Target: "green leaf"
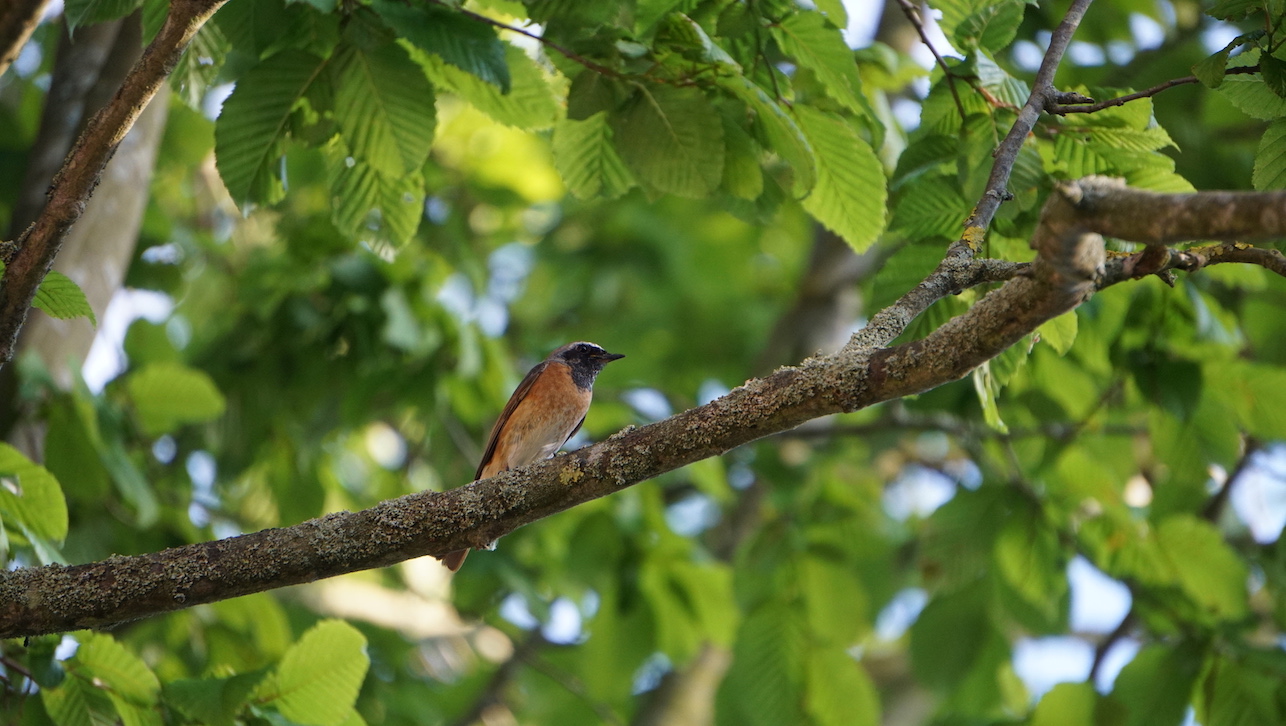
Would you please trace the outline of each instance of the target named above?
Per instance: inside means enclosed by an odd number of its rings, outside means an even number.
[[[1226,724],[1236,726],[1253,726],[1257,724],[1277,724],[1283,722],[1282,706],[1276,696],[1281,684],[1280,674],[1269,674],[1224,658],[1215,659],[1208,670],[1202,689],[1206,698],[1198,700],[1197,719],[1202,724]]]
[[[560,100],[556,98],[543,70],[524,52],[512,44],[504,43],[506,62],[510,72],[511,84],[509,93],[503,93],[495,86],[444,62],[439,56],[414,49],[411,55],[423,68],[435,85],[457,95],[499,123],[525,130],[539,130],[551,127],[562,113]]]
[[[12,446],[0,442],[0,510],[10,521],[40,537],[56,542],[62,542],[68,531],[68,512],[65,498],[58,481],[43,467],[33,462]]]
[[[1239,38],[1228,44],[1222,49],[1192,66],[1193,75],[1204,85],[1209,88],[1218,88],[1224,81],[1228,59],[1231,51],[1241,43],[1243,39]]]
[[[998,406],[997,397],[1001,385],[992,377],[990,369],[990,361],[982,364],[973,370],[971,376],[979,403],[983,413],[984,421],[991,429],[1003,434],[1008,432],[1008,428],[1002,418]]]
[[[745,620],[737,635],[732,664],[720,689],[720,712],[729,714],[726,723],[737,723],[752,726],[777,726],[802,722],[799,706],[802,693],[801,674],[804,663],[803,640],[798,614],[788,604],[769,602],[753,610]]]
[[[813,648],[806,662],[805,710],[815,718],[813,722],[822,726],[877,726],[880,722],[879,696],[869,676],[853,657],[840,647]]]
[[[354,157],[382,174],[397,178],[420,170],[427,159],[434,133],[435,113],[433,89],[422,71],[399,45],[387,43],[367,49],[347,44],[337,50],[332,62],[335,87],[335,116],[345,142]]]
[[[93,325],[97,325],[96,317],[82,289],[73,281],[65,275],[55,270],[50,270],[38,288],[33,301],[33,305],[53,317],[61,319],[70,319],[80,317],[87,317]]]
[[[339,726],[349,715],[369,665],[365,637],[351,625],[339,620],[324,620],[311,628],[286,652],[276,670],[275,677],[265,681],[259,690],[260,696],[275,703],[285,717],[296,722],[313,726]]]
[[[955,41],[954,45],[964,51],[980,48],[993,53],[998,53],[1012,42],[1022,21],[1026,3],[1022,0],[1006,0],[1001,2],[992,2],[984,4],[976,11],[968,15],[956,27],[952,36]]]
[[[717,114],[702,92],[695,89],[640,84],[633,100],[613,118],[614,143],[622,158],[642,184],[661,192],[694,198],[707,197],[722,181],[724,158],[723,125],[710,122]]]
[[[910,653],[915,674],[924,685],[934,688],[950,689],[965,679],[983,653],[987,643],[995,634],[984,607],[981,588],[974,587],[959,592],[936,597],[927,604],[911,629]]]
[[[837,28],[843,29],[848,27],[848,16],[843,0],[818,0],[815,4],[820,12],[826,15],[827,19]]]
[[[73,31],[84,26],[122,18],[141,6],[143,0],[67,0],[64,5],[64,11],[69,31]]]
[[[373,232],[379,237],[400,245],[408,241],[417,231],[422,217],[425,192],[423,176],[418,170],[407,174],[389,174],[349,155],[343,145],[336,143],[327,148],[327,167],[332,203],[331,218],[337,228],[346,235],[364,237]]]
[[[224,104],[215,126],[216,167],[235,203],[245,212],[252,203],[272,204],[285,194],[277,163],[282,156],[292,110],[309,91],[328,64],[320,58],[300,51],[287,50],[272,56],[238,80],[236,87]]]
[[[435,54],[445,62],[498,88],[501,93],[509,93],[511,80],[505,52],[506,44],[501,41],[492,27],[455,11],[436,5],[413,5],[393,0],[376,0],[371,6],[385,23],[402,37],[422,50]]]
[[[1255,158],[1252,180],[1255,189],[1260,190],[1279,189],[1286,188],[1286,119],[1278,119],[1269,125],[1261,138]]]
[[[735,197],[746,200],[755,200],[764,192],[764,180],[759,161],[760,152],[752,139],[740,126],[725,117],[723,121],[725,146],[725,160],[722,183],[723,189]]]
[[[1262,10],[1264,6],[1263,0],[1219,0],[1205,12],[1215,18],[1227,20],[1244,18],[1251,13]]]
[[[164,685],[164,694],[166,702],[172,705],[190,719],[211,726],[233,726],[236,722],[235,717],[239,714],[257,685],[264,677],[262,670],[224,678],[184,679],[169,682]]]
[[[1066,563],[1054,530],[1037,517],[1019,515],[1009,520],[996,538],[994,555],[1001,575],[1018,594],[1047,621],[1053,621],[1058,615],[1062,598],[1066,595],[1068,584],[1064,572]]]
[[[1037,332],[1041,341],[1050,345],[1060,356],[1066,354],[1071,348],[1077,336],[1079,323],[1075,311],[1071,311],[1050,320],[1038,327]]]
[[[1110,700],[1125,707],[1126,717],[1123,726],[1151,726],[1157,724],[1181,723],[1190,698],[1193,686],[1202,664],[1201,652],[1189,644],[1173,647],[1162,645],[1148,645],[1143,648],[1130,663],[1124,667],[1116,680]]]
[[[858,252],[864,251],[877,239],[885,224],[884,208],[887,192],[883,166],[869,145],[847,124],[838,118],[806,106],[796,106],[797,117],[815,153],[817,182],[811,193],[802,202],[804,208],[827,227],[838,234]]]
[[[1266,85],[1278,98],[1286,98],[1286,62],[1270,54],[1262,53],[1259,58],[1260,71]]]
[[[1224,81],[1216,90],[1242,112],[1256,119],[1271,120],[1286,116],[1286,99],[1275,94],[1259,76],[1254,74],[1238,74],[1225,77]]]
[[[816,641],[840,647],[846,647],[857,641],[859,635],[869,627],[870,616],[866,594],[854,571],[829,558],[810,554],[802,559],[799,565],[799,581],[805,600],[805,612],[810,634]]]
[[[737,611],[733,597],[731,571],[725,566],[696,563],[673,556],[673,552],[656,550],[640,570],[638,587],[652,611],[657,628],[655,647],[676,662],[682,662],[693,656],[702,643],[708,641],[723,645],[730,644],[737,624]]]
[[[93,682],[99,687],[120,698],[127,703],[138,706],[154,706],[158,701],[160,684],[156,676],[143,661],[110,636],[102,633],[88,633],[77,637],[81,644],[76,652],[74,671],[77,675]]]
[[[60,686],[50,689],[42,689],[40,694],[43,706],[50,717],[57,726],[100,726],[116,723],[118,715],[109,697],[102,691],[81,678],[67,678]]]
[[[795,119],[753,82],[739,74],[731,77],[721,77],[717,82],[719,86],[744,102],[754,114],[760,142],[787,163],[793,171],[793,192],[798,195],[803,195],[816,184],[816,166],[812,147]]]
[[[772,29],[772,35],[783,51],[816,75],[829,96],[854,113],[865,116],[868,112],[861,95],[861,80],[853,52],[845,43],[838,29],[833,26],[819,13],[803,11],[789,17]]]
[[[895,207],[891,228],[901,232],[914,241],[934,237],[957,239],[963,231],[963,223],[969,213],[970,205],[960,193],[958,182],[953,178],[942,176],[920,177],[905,187]]]
[[[1091,683],[1061,683],[1056,685],[1042,697],[1032,714],[1031,726],[1095,726],[1095,708],[1098,701],[1098,695]]]
[[[610,199],[619,197],[635,185],[634,179],[613,145],[613,132],[606,112],[600,111],[582,121],[563,119],[555,123],[552,141],[554,164],[570,191],[581,200],[601,196]]]
[[[157,362],[131,373],[127,380],[129,394],[134,404],[136,417],[145,433],[153,437],[170,432],[183,424],[209,421],[222,415],[226,405],[225,398],[205,372],[173,362]]]
[[[1206,611],[1221,620],[1235,620],[1245,615],[1248,606],[1247,585],[1248,572],[1245,564],[1228,545],[1212,525],[1191,515],[1175,515],[1164,519],[1156,529],[1157,542],[1178,575],[1180,584],[1190,598]]]

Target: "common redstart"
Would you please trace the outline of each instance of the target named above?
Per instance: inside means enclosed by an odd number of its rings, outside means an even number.
[[[560,347],[529,371],[512,395],[494,426],[475,476],[475,481],[552,456],[581,428],[591,402],[593,383],[606,364],[625,356],[612,353],[593,343],[575,342]],[[447,553],[439,558],[452,571],[458,570],[468,554],[468,548]]]

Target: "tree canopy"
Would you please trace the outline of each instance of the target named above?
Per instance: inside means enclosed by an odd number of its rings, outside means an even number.
[[[1286,424],[1286,70],[1286,10],[1275,0],[887,1],[881,10],[837,0],[72,0],[44,23],[41,0],[0,7],[0,262],[0,418],[9,431],[0,459],[0,709],[15,724],[859,724],[1230,724],[1286,722],[1286,555],[1280,543]],[[469,485],[486,433],[523,372],[559,344],[587,339],[628,357],[604,371],[575,452]],[[1020,662],[1024,650],[1059,642],[1084,663],[1052,689]],[[1121,605],[1108,623],[1086,621],[1083,604],[1110,589]],[[452,577],[429,555],[489,545]]]

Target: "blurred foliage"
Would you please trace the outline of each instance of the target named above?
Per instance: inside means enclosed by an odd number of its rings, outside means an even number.
[[[201,31],[171,80],[176,89],[128,286],[162,292],[174,305],[158,322],[135,319],[124,338],[121,370],[100,389],[57,390],[36,359],[22,360],[21,397],[47,427],[44,468],[7,446],[0,450],[0,556],[10,566],[98,560],[279,526],[417,491],[468,483],[487,430],[522,371],[563,342],[587,338],[629,356],[603,374],[584,430],[591,441],[706,400],[760,372],[768,335],[799,293],[817,221],[884,262],[860,282],[867,315],[905,292],[935,265],[986,184],[994,149],[1026,100],[1036,61],[1067,4],[1016,0],[935,0],[950,78],[877,40],[844,45],[845,4],[703,0],[229,1]],[[1286,557],[1276,536],[1256,539],[1225,502],[1229,476],[1281,476],[1286,417],[1286,283],[1259,268],[1213,267],[1168,286],[1151,278],[1110,288],[955,385],[807,427],[673,473],[526,527],[470,561],[448,588],[462,627],[436,601],[449,586],[435,563],[413,563],[321,585],[195,607],[114,630],[0,643],[5,723],[443,724],[474,720],[572,724],[634,721],[682,679],[702,680],[715,724],[868,724],[891,721],[910,697],[932,724],[1165,724],[1281,723],[1286,716]],[[1100,0],[1090,8],[1056,77],[1060,88],[1106,99],[1193,74],[1200,80],[1097,113],[1042,118],[1020,153],[985,253],[1018,261],[1053,182],[1102,173],[1157,191],[1283,186],[1286,67],[1280,2]],[[1116,678],[1061,685],[1035,698],[1014,666],[1016,642],[1073,635],[1088,652],[1106,633],[1072,633],[1068,564],[1078,556],[1129,588],[1138,653]],[[42,25],[0,89],[0,222],[7,223],[36,130],[60,24],[98,23],[141,7],[152,31],[166,5],[160,0],[68,0],[64,16]],[[974,289],[935,304],[903,337],[920,337],[984,294]],[[49,306],[79,315],[74,287],[61,299],[55,284]],[[729,655],[727,670],[699,675],[713,651]]]

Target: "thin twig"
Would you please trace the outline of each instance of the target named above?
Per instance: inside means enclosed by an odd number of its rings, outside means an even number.
[[[1180,78],[1172,79],[1145,90],[1085,105],[1081,104],[1051,104],[1046,110],[1052,114],[1063,115],[1077,113],[1092,113],[1113,107],[1121,106],[1130,101],[1151,97],[1171,88],[1183,85],[1198,83],[1199,79],[1195,76],[1188,76]],[[1237,74],[1254,73],[1259,71],[1259,65],[1244,67],[1237,67],[1226,70],[1226,74]]]
[[[846,347],[858,350],[883,347],[900,335],[911,321],[939,299],[961,288],[960,279],[969,279],[976,273],[974,260],[999,205],[1010,196],[1007,185],[1019,152],[1043,110],[1061,97],[1052,85],[1054,74],[1091,0],[1074,0],[1063,20],[1051,36],[1050,44],[1035,79],[1032,92],[1007,135],[998,146],[990,175],[982,197],[965,223],[965,229],[960,239],[951,244],[938,267],[918,285],[889,306],[873,315],[865,327],[853,335]]]
[[[565,47],[538,34],[516,26],[510,25],[443,0],[429,0],[434,4],[444,7],[480,22],[527,37],[555,50],[569,59],[580,64],[586,68],[607,76],[619,78],[626,76],[618,71],[591,60]]]
[[[947,66],[943,57],[936,49],[929,38],[918,9],[913,6],[909,0],[896,0],[909,21],[916,30],[924,44],[932,54],[937,64],[943,72],[948,83],[949,89],[962,120],[966,119],[966,113],[955,84],[955,77],[951,69]]]
[[[1054,76],[1073,35],[1092,0],[1074,0],[1063,20],[1051,36],[1050,44],[1035,77],[1031,94],[1005,138],[996,149],[995,160],[983,197],[965,224],[965,233],[959,245],[969,249],[968,256],[972,256],[1000,205],[1008,197],[1007,186],[1017,156],[1027,137],[1035,126],[1041,112],[1057,101],[1057,92],[1053,85]]]

